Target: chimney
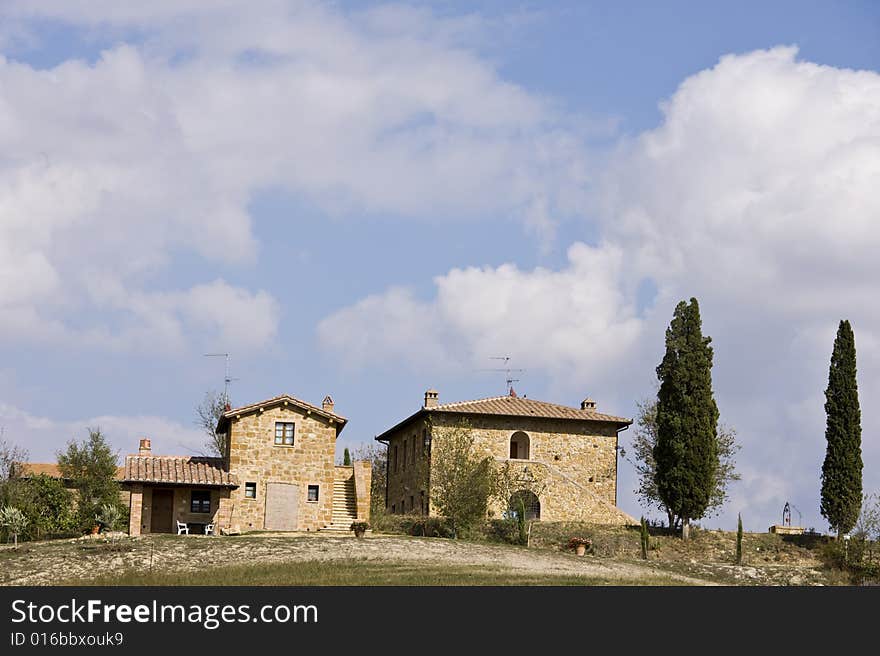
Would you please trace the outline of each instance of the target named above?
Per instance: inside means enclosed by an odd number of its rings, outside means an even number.
[[[425,392],[424,399],[424,408],[434,408],[438,406],[438,398],[439,394],[435,389],[430,389]]]
[[[329,413],[334,413],[334,402],[331,396],[327,394],[324,398],[322,402],[322,410]]]
[[[596,410],[596,402],[589,397],[582,401],[581,406],[581,410]]]
[[[151,455],[151,440],[147,438],[141,438],[139,442],[139,448],[138,455],[143,456]]]

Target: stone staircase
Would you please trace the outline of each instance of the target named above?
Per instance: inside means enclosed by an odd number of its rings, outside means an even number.
[[[333,487],[333,496],[332,519],[331,523],[322,530],[327,531],[339,531],[350,532],[350,526],[357,518],[356,494],[355,493],[354,478],[352,477],[346,480],[335,480]]]

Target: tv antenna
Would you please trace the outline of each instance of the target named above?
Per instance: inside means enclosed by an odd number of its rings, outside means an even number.
[[[791,514],[790,510],[794,509],[797,513],[799,517],[799,521],[798,525],[803,527],[802,518],[802,514],[800,510],[793,504],[788,501],[787,500],[783,509],[783,526],[791,526]]]
[[[209,353],[203,355],[206,357],[225,357],[224,393],[224,406],[228,408],[230,404],[229,393],[229,384],[234,380],[240,380],[237,378],[230,378],[229,371],[229,353]]]
[[[506,376],[505,382],[506,384],[506,393],[510,394],[512,390],[512,383],[521,381],[518,379],[512,378],[512,373],[518,373],[525,372],[525,369],[508,367],[511,356],[490,356],[490,360],[501,360],[505,363],[503,368],[484,369],[484,371],[488,371],[505,372]]]

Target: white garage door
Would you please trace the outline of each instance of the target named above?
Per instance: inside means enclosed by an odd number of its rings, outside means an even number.
[[[297,485],[282,483],[268,483],[267,486],[264,528],[268,530],[277,530],[288,531],[297,529],[299,491]]]

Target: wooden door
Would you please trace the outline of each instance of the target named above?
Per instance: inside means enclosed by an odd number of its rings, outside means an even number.
[[[299,491],[298,486],[293,484],[279,483],[267,483],[264,528],[268,530],[291,531],[297,530]]]
[[[155,489],[152,496],[151,533],[170,533],[175,532],[173,525],[174,514],[173,501],[174,497],[173,490],[161,489]]]

